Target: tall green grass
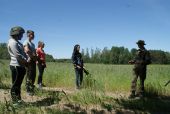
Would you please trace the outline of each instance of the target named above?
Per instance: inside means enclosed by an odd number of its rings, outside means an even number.
[[[86,105],[90,104],[93,105],[101,105],[109,111],[113,109],[120,108],[143,110],[156,111],[157,107],[161,107],[159,111],[169,111],[169,107],[170,85],[164,88],[164,84],[170,79],[170,65],[148,65],[147,76],[145,83],[145,87],[147,99],[141,100],[129,100],[125,98],[119,98],[121,99],[114,98],[106,95],[106,92],[117,93],[123,93],[128,94],[130,90],[131,82],[133,77],[132,73],[133,65],[116,65],[94,64],[85,64],[91,75],[88,76],[84,75],[84,79],[82,87],[83,89],[75,93],[75,72],[72,63],[54,63],[50,62],[52,63],[47,63],[47,67],[45,70],[43,77],[43,81],[47,87],[66,88],[72,90],[73,92],[72,94],[67,96],[69,98],[63,97],[67,100],[65,102],[73,103],[77,104]],[[9,68],[9,61],[0,60],[0,88],[5,89],[4,84],[11,85],[11,76]],[[50,108],[41,109],[41,105],[33,105],[23,109],[28,113],[61,113],[61,111],[57,109],[53,110]],[[55,94],[52,92],[43,92],[37,90],[36,96],[48,97],[44,100],[49,100],[49,103],[54,103],[58,104],[61,99],[57,99],[62,96],[59,94]],[[0,111],[6,113],[5,103],[0,103]],[[157,99],[158,97],[165,98],[167,99]],[[65,111],[64,113],[70,113],[66,111]],[[44,101],[40,101],[42,104]],[[165,104],[159,104],[163,102]],[[156,99],[151,99],[155,97]],[[23,86],[26,84],[22,84]],[[38,70],[37,73],[38,76]]]
[[[95,80],[98,85],[96,86],[103,89],[106,91],[108,91],[112,92],[116,91],[121,92],[119,91],[126,92],[130,91],[130,89],[131,81],[133,77],[132,72],[133,66],[131,65],[114,65],[94,64],[86,64],[87,69],[90,71],[92,79],[93,80],[90,81]],[[44,78],[43,79],[45,83],[49,86],[54,87],[60,87],[75,88],[75,73],[72,64],[66,63],[48,63],[48,66],[44,74]],[[156,88],[157,84],[159,86],[164,89],[165,89],[167,95],[168,93],[169,95],[170,91],[169,85],[166,87],[164,87],[164,85],[166,82],[166,81],[170,79],[170,65],[149,65],[148,68],[147,72],[147,76],[146,81],[145,80],[146,85],[151,83],[155,85]],[[88,80],[84,75],[84,81],[86,81],[85,83],[90,80]]]
[[[9,75],[11,74],[9,68],[9,61],[0,60],[0,89],[9,89],[10,87],[11,76]]]
[[[95,64],[85,64],[86,68],[88,69],[91,74],[91,76],[89,77],[84,75],[84,87],[86,88],[91,85],[88,84],[92,84],[93,88],[97,89],[98,88],[104,90],[102,91],[117,92],[129,92],[130,90],[131,81],[133,77],[132,72],[133,66],[131,65],[115,65]],[[47,63],[47,67],[45,70],[43,77],[43,81],[47,86],[52,87],[61,87],[65,88],[74,89],[75,87],[75,72],[72,64],[70,63],[54,63],[50,62],[52,63]],[[145,82],[146,88],[148,84],[150,84],[154,86],[154,87],[164,91],[164,94],[170,94],[170,89],[169,85],[165,88],[164,85],[170,78],[170,65],[149,65],[148,68],[147,73],[147,77]],[[2,61],[1,59],[0,66],[0,82],[7,83],[11,84],[11,79],[9,67],[9,61]],[[38,75],[38,68],[37,70],[37,77]]]

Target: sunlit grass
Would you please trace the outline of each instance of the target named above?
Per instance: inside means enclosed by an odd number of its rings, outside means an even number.
[[[145,87],[146,93],[148,99],[142,100],[129,100],[125,98],[116,99],[106,95],[106,93],[123,93],[128,94],[130,91],[131,81],[133,77],[132,73],[133,65],[116,65],[94,64],[90,64],[88,63],[84,65],[89,71],[91,75],[88,76],[84,75],[84,79],[82,89],[77,92],[73,92],[71,95],[67,95],[70,101],[65,101],[68,102],[83,105],[100,105],[109,110],[119,108],[126,108],[144,110],[156,110],[156,107],[160,106],[161,107],[160,111],[163,111],[165,107],[165,110],[169,111],[168,107],[169,100],[162,101],[161,99],[151,99],[154,98],[165,97],[170,96],[170,84],[166,87],[164,86],[167,81],[170,80],[170,65],[148,65],[147,76],[145,83]],[[50,62],[52,63],[47,63],[47,67],[44,72],[43,79],[44,84],[48,87],[68,89],[68,90],[75,91],[75,72],[72,63],[54,63]],[[11,82],[11,74],[9,68],[9,61],[0,60],[0,89],[9,89]],[[27,113],[33,113],[37,112],[40,113],[42,112],[57,113],[57,112],[62,113],[57,109],[53,110],[50,108],[41,109],[40,107],[31,107],[31,106],[24,109]],[[36,96],[50,97],[53,100],[58,100],[57,94],[49,93],[48,91],[44,92],[37,90]],[[5,106],[2,102],[0,105],[0,111],[4,112]],[[25,80],[24,80],[22,85],[25,89]],[[165,103],[165,106],[160,104],[156,102]],[[142,106],[145,108],[140,108]],[[37,75],[38,77],[38,70]]]
[[[94,80],[97,85],[93,87],[98,88],[96,87],[101,88],[105,91],[113,92],[117,91],[118,92],[129,92],[130,90],[131,81],[133,77],[132,72],[133,66],[131,65],[114,65],[94,64],[85,64],[86,67],[89,71],[91,75],[91,79]],[[43,81],[47,86],[52,87],[59,87],[70,88],[74,89],[75,87],[75,72],[72,64],[70,63],[47,63],[47,67],[45,70],[43,77]],[[170,78],[170,65],[150,65],[148,66],[147,75],[147,79],[146,77],[145,85],[150,84],[164,88],[166,94],[170,94],[170,89],[169,85],[165,88],[164,85]],[[1,59],[0,68],[0,82],[7,83],[11,84],[11,79],[9,67],[9,61],[2,61]],[[88,81],[86,76],[84,74],[84,81]],[[38,70],[37,72],[37,77],[38,75]]]

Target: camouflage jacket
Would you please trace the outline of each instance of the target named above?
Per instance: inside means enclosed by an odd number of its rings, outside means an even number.
[[[146,67],[146,65],[151,64],[151,57],[149,51],[148,51],[145,49],[138,49],[136,55],[136,56],[133,61],[134,61],[135,65],[135,67],[141,67],[139,66],[143,67]]]

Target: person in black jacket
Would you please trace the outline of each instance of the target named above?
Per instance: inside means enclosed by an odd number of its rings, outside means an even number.
[[[76,79],[76,88],[79,89],[80,89],[81,83],[82,85],[83,77],[83,69],[84,65],[81,53],[80,52],[80,44],[79,46],[78,44],[74,46],[74,48],[72,56],[72,61],[75,69]]]

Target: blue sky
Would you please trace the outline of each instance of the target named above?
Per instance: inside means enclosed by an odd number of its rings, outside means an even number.
[[[10,28],[17,25],[22,26],[26,30],[30,29],[34,30],[36,36],[34,41],[36,45],[39,40],[43,40],[46,44],[45,51],[50,54],[51,54],[56,58],[70,58],[72,53],[73,47],[76,44],[80,44],[82,48],[95,48],[97,47],[101,49],[105,47],[111,48],[113,46],[123,46],[129,48],[129,49],[137,47],[135,43],[137,40],[142,39],[146,41],[146,47],[149,49],[160,49],[166,51],[170,51],[170,9],[170,0],[0,0],[0,42],[7,42],[9,38],[9,34]],[[26,34],[22,40],[22,41],[23,42],[26,38]]]

